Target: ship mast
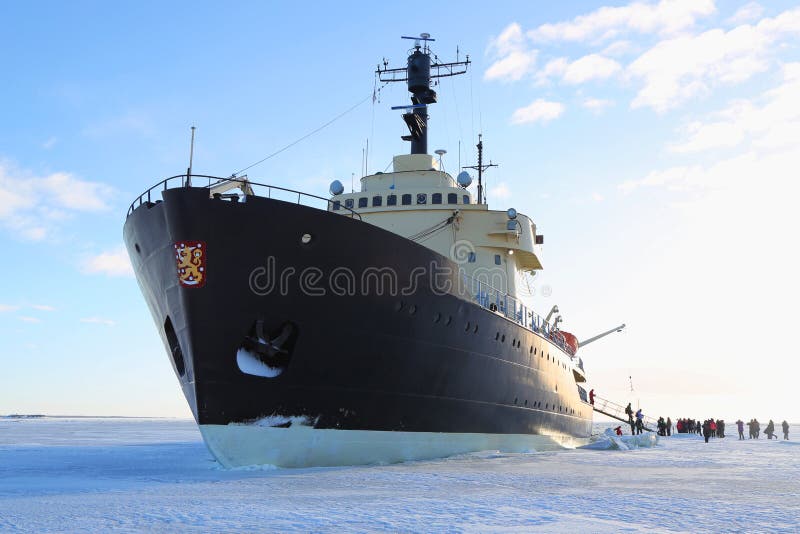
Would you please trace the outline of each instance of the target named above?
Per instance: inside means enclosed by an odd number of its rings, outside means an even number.
[[[474,169],[478,171],[478,177],[477,194],[478,192],[477,204],[481,204],[485,203],[485,196],[483,193],[483,189],[482,175],[484,171],[492,167],[497,167],[498,165],[491,162],[490,160],[489,164],[483,164],[483,151],[482,134],[479,134],[479,141],[476,146],[478,153],[478,163],[474,166],[466,166],[462,168]]]
[[[448,63],[431,62],[431,51],[428,43],[435,40],[427,33],[423,33],[418,37],[412,37],[402,36],[401,38],[414,40],[414,48],[407,60],[407,66],[402,68],[388,68],[388,62],[384,59],[382,68],[379,64],[376,72],[381,82],[395,82],[406,81],[411,95],[412,106],[395,106],[391,109],[403,109],[408,110],[402,116],[409,129],[410,135],[402,136],[403,140],[411,142],[411,154],[427,154],[428,128],[428,121],[427,106],[437,102],[437,94],[431,87],[431,79],[458,75],[466,73],[470,61],[468,54],[465,61],[459,61]]]

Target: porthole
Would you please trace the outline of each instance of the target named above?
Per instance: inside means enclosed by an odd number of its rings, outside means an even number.
[[[477,334],[478,330],[478,324],[475,324],[473,329],[473,333],[476,334]]]
[[[471,328],[471,326],[470,322],[467,322],[465,326],[465,332],[469,332]]]
[[[304,233],[301,237],[300,242],[305,245],[309,244],[312,240],[312,236],[308,233]]]
[[[504,333],[501,337],[501,342],[505,342],[505,336]]]
[[[400,311],[402,310],[404,306],[404,302],[401,300],[400,300],[395,303],[395,309],[396,311]]]
[[[137,253],[141,254],[141,250],[139,245],[137,242],[135,245],[135,249]]]
[[[434,314],[434,323],[436,323],[440,322],[441,318],[441,313],[438,312]]]
[[[530,349],[529,353],[532,354],[533,354],[533,346],[531,346]]]
[[[451,324],[452,320],[452,316],[448,316],[448,317],[445,323],[448,327]]]
[[[413,315],[416,313],[417,309],[416,305],[411,304],[408,311],[409,315]]]
[[[500,336],[500,334],[501,333],[497,332],[495,338],[496,341],[498,341]]]

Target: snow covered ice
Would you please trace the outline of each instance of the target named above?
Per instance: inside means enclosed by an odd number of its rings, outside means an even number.
[[[609,446],[604,432],[611,424],[597,425],[599,451],[591,448],[527,454],[505,454],[489,451],[437,460],[378,466],[300,469],[278,469],[267,466],[233,470],[222,470],[207,451],[193,421],[134,419],[42,419],[0,419],[0,531],[208,531],[500,531],[585,532],[750,531],[797,532],[800,527],[800,441],[740,440],[730,436],[705,444],[699,436],[682,435],[651,442],[651,438],[622,439],[629,451]],[[800,427],[793,425],[789,436],[800,440]]]

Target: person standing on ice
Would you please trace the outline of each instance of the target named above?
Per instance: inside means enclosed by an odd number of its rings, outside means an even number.
[[[619,436],[620,436],[623,434],[621,428],[621,426],[617,426],[614,430],[616,435]]]
[[[670,417],[668,417],[666,421],[667,436],[671,436],[672,428],[672,422]]]
[[[744,440],[743,432],[744,426],[744,422],[740,419],[736,421],[737,429],[739,437],[739,440]]]
[[[703,434],[705,441],[705,443],[708,443],[710,435],[711,435],[710,420],[706,420],[703,424],[702,426]]]
[[[594,389],[591,389],[589,393],[589,401],[591,405],[594,405],[594,397],[595,399]]]
[[[774,427],[774,422],[770,419],[765,429],[765,433],[770,440],[777,437],[774,433],[775,428]]]
[[[782,423],[782,428],[784,436],[783,440],[787,440],[790,438],[788,437],[789,431],[789,425],[785,419]]]

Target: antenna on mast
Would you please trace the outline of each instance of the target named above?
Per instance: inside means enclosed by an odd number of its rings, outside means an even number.
[[[421,33],[419,37],[400,36],[404,39],[414,40],[414,49],[407,59],[407,67],[388,69],[388,62],[384,59],[383,66],[379,65],[376,71],[380,81],[388,83],[406,81],[411,94],[412,106],[396,106],[392,109],[403,109],[407,110],[402,116],[409,129],[410,135],[402,136],[403,140],[411,142],[411,154],[427,154],[427,126],[428,121],[427,106],[437,102],[437,92],[431,88],[431,80],[436,78],[459,75],[465,73],[470,62],[468,55],[465,60],[448,63],[432,63],[429,42],[436,41],[427,33]]]
[[[187,175],[186,186],[191,188],[191,180],[193,161],[193,153],[195,134],[196,127],[193,125],[191,128],[190,156],[189,161],[189,165],[187,171]]]
[[[466,166],[462,168],[474,169],[478,171],[478,184],[477,189],[478,195],[477,204],[485,204],[485,196],[483,192],[482,172],[492,167],[498,167],[498,164],[493,164],[490,159],[489,164],[483,164],[482,154],[483,150],[482,138],[482,134],[479,134],[479,141],[476,146],[478,151],[478,164],[474,166]]]

